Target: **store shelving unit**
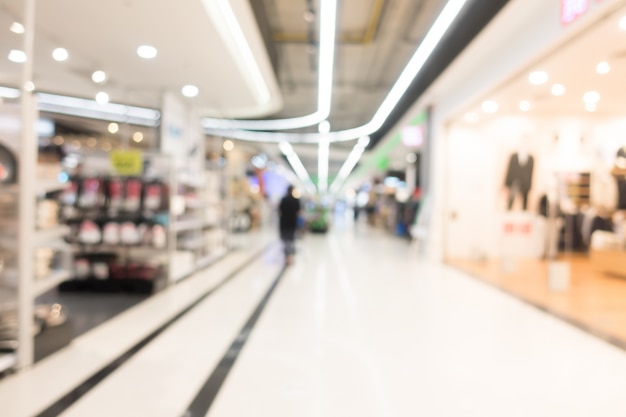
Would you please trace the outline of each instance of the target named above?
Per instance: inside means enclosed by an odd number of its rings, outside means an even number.
[[[176,250],[175,255],[178,259],[172,279],[174,283],[198,270],[207,267],[228,252],[223,204],[223,191],[221,174],[219,169],[209,164],[200,181],[192,182],[179,182],[177,196],[180,208],[171,228],[176,232]]]
[[[27,225],[21,224],[28,219],[20,214],[20,199],[28,200],[33,213],[37,212],[36,207],[53,193],[62,191],[66,184],[48,178],[32,177],[26,180],[35,184],[30,189],[36,191],[27,195],[21,195],[27,192],[29,187],[22,188],[17,184],[0,186],[0,195],[6,208],[14,212],[14,218],[3,218],[0,245],[3,255],[2,270],[0,274],[0,309],[6,313],[25,309],[29,311],[30,325],[26,330],[20,322],[15,329],[17,346],[16,352],[4,352],[0,354],[0,373],[16,367],[29,366],[33,361],[34,338],[32,331],[33,312],[36,298],[57,286],[71,275],[71,255],[69,246],[63,242],[70,230],[66,225],[51,224],[44,228],[37,228],[36,222],[32,221]],[[41,249],[51,250],[51,265],[45,265],[44,272],[38,271],[32,266],[38,262],[35,255]],[[22,242],[20,238],[20,228],[28,226],[29,241]],[[28,293],[19,294],[26,280]],[[23,262],[30,264],[27,271],[20,262],[20,257],[24,257]],[[27,247],[27,253],[21,253],[23,247]],[[26,303],[20,299],[27,299]]]
[[[82,261],[82,269],[75,267],[72,275],[61,281],[60,289],[64,291],[93,291],[97,292],[124,291],[147,293],[155,292],[167,285],[170,268],[170,210],[172,171],[170,160],[167,156],[154,153],[142,153],[144,172],[131,175],[125,175],[115,171],[109,155],[102,153],[85,153],[79,156],[82,161],[79,172],[71,176],[72,193],[62,198],[64,219],[72,231],[69,238],[75,262]],[[96,238],[84,232],[84,227],[95,227]],[[113,231],[114,238],[106,238],[107,228]],[[86,189],[91,191],[91,196],[85,196]],[[157,233],[162,233],[162,238],[156,239]],[[156,191],[153,196],[150,190]]]

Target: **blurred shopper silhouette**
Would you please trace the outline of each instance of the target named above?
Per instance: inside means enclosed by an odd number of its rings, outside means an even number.
[[[287,189],[286,195],[281,200],[279,207],[279,217],[280,237],[284,245],[285,263],[288,264],[292,263],[295,252],[295,236],[298,225],[298,218],[301,207],[299,199],[294,196],[294,187],[290,185]]]

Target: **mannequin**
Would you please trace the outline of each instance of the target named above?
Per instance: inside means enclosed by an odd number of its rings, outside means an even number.
[[[505,186],[508,190],[509,194],[508,203],[508,208],[510,211],[517,196],[521,197],[523,210],[527,210],[528,204],[528,194],[532,186],[532,178],[534,166],[534,160],[533,156],[529,154],[526,145],[526,137],[521,142],[517,152],[512,154],[509,160],[505,182]]]
[[[621,147],[617,152],[615,164],[612,173],[616,179],[618,192],[617,203],[617,208],[620,210],[626,209],[626,147]]]

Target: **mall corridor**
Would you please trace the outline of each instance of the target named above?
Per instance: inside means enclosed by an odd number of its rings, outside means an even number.
[[[75,340],[71,346],[25,371],[0,380],[0,408],[2,417],[62,416],[67,417],[180,417],[184,416],[239,417],[358,417],[559,416],[626,416],[626,354],[618,349],[466,275],[444,266],[421,262],[415,247],[385,232],[360,224],[337,227],[326,235],[309,234],[299,241],[296,262],[283,270],[280,249],[272,233],[240,238],[247,244],[212,267],[155,296]]]

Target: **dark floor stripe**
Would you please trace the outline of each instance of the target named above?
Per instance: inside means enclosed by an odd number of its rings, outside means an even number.
[[[117,369],[123,364],[177,321],[188,313],[195,307],[206,299],[251,264],[265,252],[272,245],[268,245],[253,255],[241,265],[232,272],[217,285],[203,294],[187,307],[125,352],[79,385],[67,394],[59,399],[34,417],[56,417],[62,413],[83,396]]]
[[[204,417],[208,412],[219,392],[224,382],[232,368],[252,331],[278,284],[285,272],[285,268],[283,268],[270,287],[248,320],[230,346],[213,372],[199,391],[194,399],[191,403],[182,417]]]

